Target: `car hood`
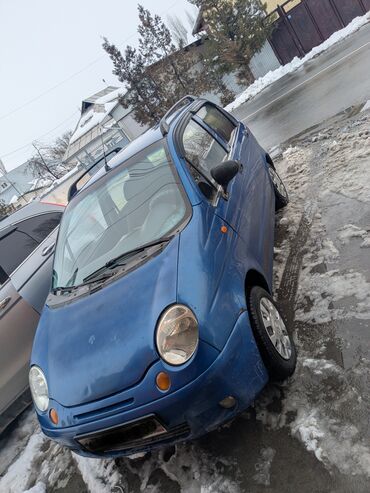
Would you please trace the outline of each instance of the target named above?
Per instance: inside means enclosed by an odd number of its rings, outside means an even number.
[[[31,364],[38,364],[44,371],[47,378],[50,397],[67,407],[85,403],[114,394],[130,387],[139,382],[153,362],[158,359],[154,341],[154,334],[157,321],[163,309],[176,301],[177,268],[178,258],[178,235],[168,245],[161,253],[156,255],[134,270],[96,292],[78,299],[71,303],[55,308],[45,306],[37,331],[31,360]]]

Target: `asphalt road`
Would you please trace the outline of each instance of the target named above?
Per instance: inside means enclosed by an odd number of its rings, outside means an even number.
[[[245,122],[251,129],[263,146],[268,149],[327,119],[345,109],[370,99],[370,24],[366,24],[361,30],[337,44],[293,73],[285,76],[264,90],[254,98],[242,105],[234,111],[235,116]]]

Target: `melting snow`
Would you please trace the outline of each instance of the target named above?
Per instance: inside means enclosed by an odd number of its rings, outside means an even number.
[[[296,57],[289,63],[276,69],[276,70],[268,72],[265,76],[258,79],[225,108],[228,112],[234,110],[239,106],[255,96],[272,83],[286,75],[295,71],[308,61],[325,51],[335,44],[358,30],[364,25],[369,22],[370,16],[369,13],[363,16],[355,18],[348,26],[336,32],[329,38],[321,44],[313,49],[305,56],[301,59]]]

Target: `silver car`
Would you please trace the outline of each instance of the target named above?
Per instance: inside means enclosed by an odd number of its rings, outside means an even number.
[[[54,246],[60,220],[65,207],[59,205],[47,204],[40,202],[33,202],[0,221],[0,433],[31,401],[28,385],[28,368],[33,339],[40,315],[51,283]]]

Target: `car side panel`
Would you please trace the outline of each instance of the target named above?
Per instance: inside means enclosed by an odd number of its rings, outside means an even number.
[[[246,310],[246,303],[244,291],[245,268],[238,257],[240,253],[237,247],[239,243],[236,232],[231,228],[224,234],[220,228],[226,224],[214,212],[214,208],[210,205],[203,204],[193,208],[193,218],[180,235],[178,274],[178,289],[177,302],[186,304],[195,312],[200,328],[200,338],[207,342],[219,350],[222,349],[241,311]]]
[[[239,160],[242,165],[242,170],[232,181],[229,187],[229,200],[221,199],[216,211],[218,215],[227,221],[237,232],[245,244],[245,254],[248,258],[252,257],[257,265],[260,266],[259,270],[271,287],[273,258],[275,208],[275,197],[268,170],[264,152],[248,129],[241,124],[229,158]]]
[[[7,281],[0,290],[0,301],[8,297],[12,298],[4,311],[0,312],[0,414],[28,387],[28,376],[29,360],[31,352],[33,340],[39,317],[37,312],[24,300],[20,296],[14,287],[11,281]]]

